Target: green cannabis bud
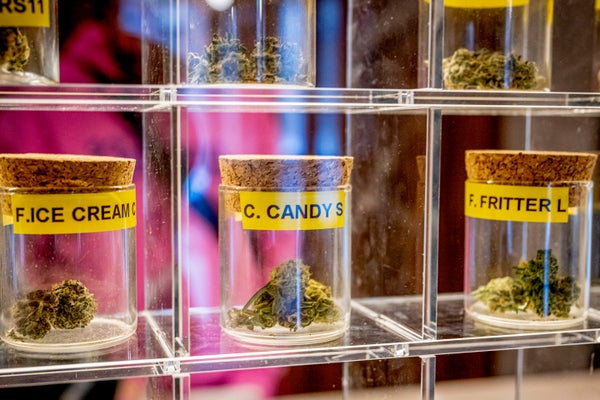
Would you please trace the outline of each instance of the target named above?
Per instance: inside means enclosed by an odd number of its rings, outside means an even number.
[[[443,82],[446,89],[460,90],[465,89],[510,89],[529,90],[538,88],[542,79],[538,76],[536,63],[522,59],[520,55],[509,54],[505,55],[500,52],[493,52],[485,48],[475,51],[460,48],[454,52],[452,56],[444,59],[442,65]]]
[[[50,290],[35,290],[27,294],[24,299],[18,300],[11,309],[15,326],[8,335],[18,338],[28,337],[34,339],[40,339],[46,336],[51,329],[71,329],[87,326],[93,318],[97,310],[97,303],[93,295],[79,280],[66,280],[61,283],[53,285]]]
[[[0,27],[0,68],[9,71],[23,71],[25,65],[28,63],[30,55],[30,49],[27,38],[17,27]]]
[[[480,287],[472,293],[478,298],[478,300],[487,305],[492,312],[505,312],[509,311],[518,312],[520,303],[516,301],[513,295],[513,289],[514,279],[511,277],[492,278],[485,286]]]
[[[61,329],[72,329],[87,326],[93,318],[97,310],[97,303],[93,296],[85,286],[80,282],[76,280],[67,280],[52,287],[51,292],[57,299],[57,304],[55,308],[54,317],[51,321],[54,328]]]
[[[523,261],[513,268],[515,277],[505,277],[492,279],[485,285],[472,292],[477,299],[488,306],[491,311],[505,312],[509,311],[518,312],[530,310],[541,317],[554,316],[560,318],[567,318],[573,305],[579,297],[581,291],[572,276],[558,276],[559,267],[557,259],[552,255],[551,250],[538,250],[535,258],[527,262]]]
[[[252,80],[251,62],[248,58],[246,49],[239,39],[233,38],[228,34],[224,37],[214,34],[210,45],[205,48],[205,52],[201,55],[190,53],[188,57],[188,61],[189,75],[188,79],[190,83],[202,83],[233,82]]]
[[[302,74],[305,69],[305,63],[300,49],[296,43],[283,43],[276,37],[266,37],[264,40],[256,42],[254,50],[251,56],[251,63],[256,75],[256,81],[264,83],[293,82],[298,82],[306,80],[306,76]]]
[[[51,321],[54,315],[54,309],[57,304],[57,300],[55,296],[48,291],[42,290],[36,290],[27,294],[25,299],[19,300],[12,308],[13,319],[15,326],[12,333],[15,335],[37,339],[43,338],[51,329],[52,325]]]
[[[188,81],[193,84],[210,83],[235,83],[239,82],[280,83],[294,83],[306,80],[306,62],[303,57],[300,47],[294,43],[282,43],[279,38],[270,36],[255,42],[253,50],[249,53],[240,40],[227,33],[224,37],[213,35],[210,45],[206,46],[203,54],[192,53],[188,54]]]
[[[264,329],[270,328],[278,324],[295,332],[300,327],[305,327],[313,323],[333,323],[341,318],[341,310],[335,305],[331,292],[331,288],[311,278],[310,267],[295,259],[290,259],[271,270],[269,281],[252,296],[242,309],[229,309],[230,326],[235,327],[244,326],[251,330],[257,327]]]

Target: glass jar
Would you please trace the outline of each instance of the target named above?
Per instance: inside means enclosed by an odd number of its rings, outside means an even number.
[[[135,160],[107,157],[61,156],[47,155],[0,155],[0,197],[4,221],[0,233],[3,250],[0,260],[2,271],[0,306],[2,311],[0,334],[5,343],[19,350],[34,353],[67,354],[102,349],[119,343],[135,332],[137,321],[136,286],[136,202],[135,187],[131,182]]]
[[[349,268],[350,260],[350,187],[349,180],[352,163],[352,157],[252,156],[220,156],[221,177],[219,213],[221,275],[221,325],[226,333],[243,341],[260,344],[295,345],[333,340],[343,335],[349,326],[350,304]]]
[[[183,55],[186,59],[186,64],[184,82],[192,84],[231,84],[246,83],[315,86],[315,60],[316,50],[315,33],[316,27],[315,0],[191,0],[187,6],[187,30],[182,34],[184,46]]]
[[[475,150],[466,152],[467,181],[465,187],[465,310],[477,321],[503,328],[528,330],[564,328],[580,324],[586,317],[589,299],[592,204],[592,175],[597,155],[589,153]]]
[[[549,90],[551,75],[551,24],[552,2],[548,0],[444,0],[444,27],[442,73],[443,88],[460,90],[467,89],[485,90],[490,89],[538,90]],[[422,0],[420,16],[420,26],[428,26],[428,14],[429,0]],[[428,29],[421,29],[421,49],[424,43],[428,43]],[[421,68],[421,74],[427,74],[427,68]],[[420,77],[421,82],[426,82],[425,76]],[[426,67],[429,61],[422,57]]]
[[[59,51],[57,21],[57,0],[37,0],[35,1],[13,1],[3,2],[0,8],[0,84],[35,85],[45,85],[57,83],[59,79]]]

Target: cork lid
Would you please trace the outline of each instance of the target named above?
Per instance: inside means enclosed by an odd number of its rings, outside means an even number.
[[[597,157],[595,153],[572,152],[524,151],[498,150],[467,150],[465,154],[465,166],[468,179],[483,181],[491,181],[507,183],[521,183],[538,184],[560,182],[591,181]]]
[[[80,187],[119,186],[131,184],[135,166],[135,159],[117,157],[59,154],[25,153],[27,154],[0,154],[0,186],[9,187],[46,187],[51,188]]]
[[[230,186],[278,189],[285,188],[301,189],[315,187],[332,187],[349,184],[353,162],[353,158],[348,156],[312,156],[268,155],[221,155],[218,160],[223,184]]]

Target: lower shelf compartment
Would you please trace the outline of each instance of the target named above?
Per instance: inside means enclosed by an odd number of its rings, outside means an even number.
[[[423,305],[421,296],[356,299],[352,304],[351,328],[343,337],[335,341],[308,347],[262,347],[241,343],[223,333],[219,326],[219,315],[216,309],[196,309],[191,311],[191,350],[189,356],[181,359],[182,372],[192,373],[240,369],[358,361],[404,357],[420,357],[446,354],[596,343],[600,340],[600,321],[597,317],[600,312],[592,310],[587,321],[580,326],[570,329],[550,331],[503,331],[476,323],[463,313],[463,294],[445,294],[438,297],[437,322],[434,336],[423,334]]]
[[[534,331],[503,330],[498,328],[478,323],[465,314],[463,303],[463,293],[459,294],[446,294],[439,296],[437,310],[437,322],[434,337],[406,343],[407,349],[407,356],[428,356],[442,354],[504,350],[520,348],[548,347],[553,346],[597,343],[600,339],[600,313],[595,309],[591,309],[587,320],[579,326],[568,329],[542,331],[538,330]],[[407,310],[407,303],[401,298],[380,298],[378,299],[366,299],[360,302],[361,306],[366,307],[375,315],[383,316],[389,321],[396,321],[400,324],[397,318],[399,310]],[[421,304],[420,299],[415,299],[416,304]]]
[[[171,375],[176,364],[171,347],[167,341],[168,334],[171,330],[172,319],[168,313],[162,314],[154,314],[147,312],[141,312],[138,318],[138,324],[135,334],[123,342],[112,347],[95,352],[86,352],[71,354],[54,354],[26,353],[15,350],[4,343],[0,344],[0,387],[22,386],[59,383],[80,381],[116,379],[140,376],[148,376]]]

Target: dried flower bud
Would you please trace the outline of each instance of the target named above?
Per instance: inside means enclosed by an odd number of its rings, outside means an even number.
[[[59,329],[71,329],[87,326],[93,318],[97,310],[97,304],[95,298],[82,283],[76,280],[66,280],[59,284],[53,285],[52,290],[36,290],[29,292],[25,298],[17,301],[12,308],[12,314],[14,322],[14,327],[8,334],[17,339],[25,337],[36,339],[40,339],[46,336],[52,328]]]
[[[52,326],[50,322],[53,316],[57,301],[56,297],[50,292],[43,290],[36,290],[27,294],[26,298],[18,301],[12,308],[13,317],[15,325],[13,332],[13,336],[30,337],[36,339],[43,338],[50,330]]]
[[[188,54],[188,82],[193,84],[210,83],[258,82],[263,83],[302,83],[306,81],[306,61],[303,57],[300,47],[294,43],[282,43],[278,37],[269,36],[255,42],[253,50],[250,54],[240,40],[227,33],[224,37],[214,34],[210,44],[205,49],[203,54],[193,53]]]
[[[97,304],[94,297],[82,283],[76,280],[66,280],[60,284],[54,285],[50,291],[57,298],[57,304],[55,308],[54,318],[51,321],[54,328],[61,329],[72,329],[87,326],[92,319],[97,310]]]
[[[0,30],[0,68],[10,71],[23,71],[25,65],[28,63],[30,55],[30,50],[27,38],[17,27],[2,27]]]
[[[530,61],[522,60],[520,56],[511,54],[505,55],[500,52],[493,52],[485,48],[476,51],[472,51],[462,48],[455,51],[453,55],[443,60],[442,69],[444,88],[457,90],[468,89],[518,89],[523,90],[539,88],[542,78],[538,76],[536,63]]]
[[[291,259],[284,262],[272,270],[268,283],[256,292],[241,310],[237,309],[229,310],[230,325],[233,327],[244,326],[250,329],[257,327],[264,329],[270,328],[278,324],[295,332],[299,327],[305,327],[313,323],[333,323],[341,319],[341,312],[333,300],[331,288],[311,278],[310,267],[295,259]]]
[[[193,84],[206,83],[231,82],[242,82],[248,80],[252,80],[251,66],[246,53],[246,49],[239,39],[233,38],[228,34],[224,37],[214,34],[210,45],[206,47],[204,53],[200,55],[192,53],[188,55],[188,62],[189,74],[188,81]]]
[[[579,297],[581,290],[571,276],[558,276],[559,267],[557,259],[552,255],[551,250],[538,250],[535,258],[529,261],[523,261],[513,268],[515,277],[505,277],[492,279],[485,285],[480,287],[472,293],[478,300],[487,305],[491,312],[504,312],[508,311],[519,312],[531,311],[541,317],[553,316],[559,318],[568,318],[572,306]]]

